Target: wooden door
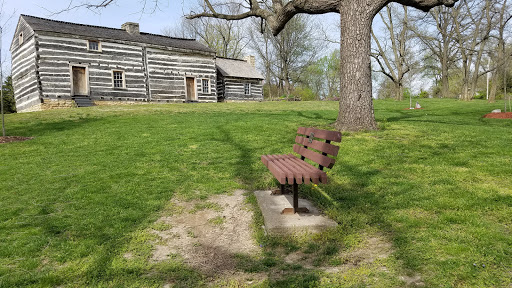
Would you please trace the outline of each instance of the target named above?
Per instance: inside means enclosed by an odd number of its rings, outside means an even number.
[[[195,78],[187,77],[186,80],[186,100],[196,100]]]
[[[87,95],[87,85],[86,72],[86,68],[84,67],[72,67],[73,81],[73,95]]]

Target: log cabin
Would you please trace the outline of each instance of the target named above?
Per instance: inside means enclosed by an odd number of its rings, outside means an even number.
[[[16,104],[18,112],[26,112],[68,107],[130,103],[217,102],[217,83],[216,52],[192,39],[175,38],[140,32],[138,23],[129,22],[122,25],[121,29],[64,22],[25,15],[21,14],[10,49],[12,57],[12,73]]]
[[[264,77],[255,69],[255,60],[254,56],[248,56],[245,60],[226,58],[217,57],[216,63],[217,71],[217,89],[219,102],[259,101],[263,101],[263,81]]]

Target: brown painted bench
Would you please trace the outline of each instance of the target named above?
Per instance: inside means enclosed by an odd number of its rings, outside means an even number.
[[[336,157],[340,147],[330,144],[332,142],[341,142],[341,133],[336,131],[323,130],[312,128],[299,127],[297,132],[296,143],[293,147],[293,151],[302,156],[299,158],[292,154],[282,155],[262,155],[261,160],[277,179],[281,185],[280,192],[284,194],[285,190],[285,185],[289,184],[293,186],[293,208],[285,208],[281,214],[293,214],[299,212],[308,213],[308,209],[304,207],[298,207],[298,185],[303,183],[308,184],[312,183],[316,184],[328,182],[327,175],[323,170],[325,167],[331,169],[335,163],[335,159],[328,156],[329,155]],[[305,161],[306,158],[318,164],[318,168]]]

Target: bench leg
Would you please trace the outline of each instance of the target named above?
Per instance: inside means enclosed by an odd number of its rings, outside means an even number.
[[[295,180],[293,184],[293,207],[295,212],[297,212],[298,208],[298,185]]]
[[[293,208],[286,208],[280,213],[283,214],[288,214],[303,213],[307,213],[310,211],[305,207],[298,207],[298,198],[299,200],[298,193],[298,185],[295,180],[293,184]]]

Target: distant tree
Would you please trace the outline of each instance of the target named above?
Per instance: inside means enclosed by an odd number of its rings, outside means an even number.
[[[450,69],[454,67],[457,60],[458,49],[455,43],[454,31],[455,27],[454,19],[451,15],[451,9],[443,6],[439,6],[430,10],[428,14],[419,13],[409,25],[409,27],[421,42],[426,51],[424,58],[424,66],[429,70],[425,72],[431,73],[436,81],[436,86],[441,88],[438,96],[442,98],[446,98],[450,97]]]
[[[167,27],[162,30],[163,34],[170,37],[187,38],[196,39],[210,48],[216,51],[218,56],[230,58],[243,58],[244,50],[248,44],[249,40],[245,27],[241,22],[228,21],[220,19],[209,18],[187,19],[185,17],[177,27]],[[239,8],[235,5],[229,5],[225,11],[229,13],[237,13]]]
[[[486,26],[486,9],[489,9],[490,0],[463,0],[453,10],[451,14],[454,19],[455,27],[454,26],[455,37],[458,47],[459,54],[461,58],[462,86],[460,94],[462,99],[467,101],[472,99],[475,92],[471,88],[475,89],[480,73],[481,62],[486,42],[489,38],[491,28],[490,24]],[[474,81],[475,85],[471,85]]]
[[[4,114],[5,112],[7,114],[12,113],[16,113],[16,108],[15,103],[14,92],[12,84],[12,77],[8,76],[2,85]]]
[[[502,83],[507,72],[506,68],[510,58],[511,53],[506,51],[506,30],[512,19],[512,13],[510,7],[510,3],[507,3],[507,0],[501,0],[495,2],[493,6],[493,10],[498,12],[496,26],[492,34],[492,39],[494,39],[496,49],[495,53],[491,54],[492,61],[496,69],[492,75],[491,85],[488,102],[495,102],[497,90],[500,83]],[[504,84],[502,88],[506,88]]]
[[[395,84],[389,77],[385,77],[379,83],[377,87],[377,99],[392,99],[396,97],[395,92]]]
[[[299,82],[305,68],[315,61],[323,48],[323,43],[319,43],[315,37],[315,33],[318,26],[308,15],[298,15],[290,20],[286,26],[280,34],[276,36],[267,28],[263,30],[263,33],[259,33],[260,27],[257,22],[253,22],[253,28],[250,33],[251,45],[252,50],[255,51],[258,57],[262,61],[266,71],[267,82],[276,84],[282,94],[290,95],[293,89],[294,84]]]
[[[340,75],[339,66],[340,68],[339,50],[336,49],[329,54],[319,59],[306,67],[302,73],[301,73],[299,82],[303,85],[310,88],[317,96],[317,100],[339,97],[340,79]]]
[[[385,10],[378,13],[385,27],[384,39],[380,41],[372,29],[372,37],[377,47],[372,55],[380,69],[376,71],[382,73],[392,81],[394,85],[394,98],[397,100],[403,100],[403,93],[405,77],[411,70],[411,62],[414,58],[411,52],[410,45],[411,40],[409,26],[408,10],[407,6],[401,6],[401,11],[394,4],[388,4]],[[386,44],[390,45],[382,45],[381,41]]]

